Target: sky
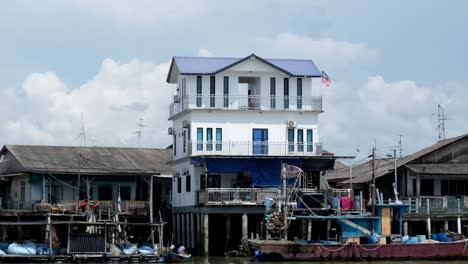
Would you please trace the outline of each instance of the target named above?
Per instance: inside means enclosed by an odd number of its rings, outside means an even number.
[[[312,1],[245,0],[231,1],[208,0],[188,1],[63,0],[28,1],[1,1],[0,9],[0,144],[70,145],[78,146],[83,144],[81,116],[83,116],[87,146],[101,146],[138,147],[137,125],[142,117],[141,147],[163,148],[172,143],[166,131],[170,124],[167,119],[172,90],[165,80],[172,56],[246,56],[252,53],[262,57],[311,59],[333,79],[333,86],[323,90],[324,113],[320,115],[319,133],[325,149],[339,155],[367,155],[375,144],[380,155],[390,154],[402,134],[402,153],[406,155],[438,141],[436,106],[441,104],[447,116],[445,136],[450,137],[468,133],[467,75],[468,19],[465,14],[468,5],[466,1]]]

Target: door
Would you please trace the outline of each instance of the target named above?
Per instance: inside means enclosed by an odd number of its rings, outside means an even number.
[[[268,153],[268,129],[253,129],[253,147],[252,145],[254,155],[267,155]]]

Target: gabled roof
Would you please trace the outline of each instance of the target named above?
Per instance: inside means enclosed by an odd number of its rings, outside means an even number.
[[[242,58],[212,57],[173,57],[167,78],[167,82],[170,82],[170,78],[174,67],[176,67],[181,75],[213,75],[225,70],[251,58],[254,58],[267,64],[283,72],[288,75],[296,77],[321,77],[321,73],[320,71],[312,60],[302,59],[264,59],[254,54],[252,54],[246,57]]]
[[[1,151],[7,158],[5,167],[0,167],[0,175],[5,174],[32,172],[40,173],[47,172],[61,174],[76,174],[80,167],[80,173],[99,175],[105,174],[110,175],[130,175],[159,174],[172,175],[171,162],[172,158],[170,150],[160,149],[132,148],[98,147],[80,147],[58,146],[5,145]],[[80,155],[84,158],[79,167],[79,160]]]
[[[442,148],[465,138],[468,138],[468,133],[460,136],[440,141],[432,145],[412,154],[398,159],[397,162],[397,168],[408,164],[426,155],[438,150]],[[357,176],[353,178],[353,183],[364,183],[368,182],[372,180],[372,167],[370,161],[366,162],[365,170],[356,175],[354,172],[354,167],[353,170],[353,174]],[[394,169],[394,165],[392,161],[388,161],[383,163],[382,162],[382,166],[375,165],[375,177],[378,178],[383,176],[393,171]],[[344,184],[349,183],[349,180],[340,182]],[[347,177],[335,176],[338,177],[345,178]]]

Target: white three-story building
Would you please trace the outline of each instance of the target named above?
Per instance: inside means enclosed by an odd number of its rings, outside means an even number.
[[[305,188],[316,188],[320,183],[320,171],[331,166],[330,159],[323,158],[318,127],[318,115],[323,112],[321,92],[321,73],[312,60],[276,59],[264,59],[253,54],[243,58],[189,57],[173,57],[167,79],[168,83],[174,84],[174,100],[170,107],[169,119],[174,122],[169,132],[173,137],[173,167],[174,173],[172,202],[173,206],[175,239],[189,247],[198,249],[205,253],[217,253],[239,244],[240,238],[246,238],[250,233],[260,233],[260,223],[264,212],[263,203],[265,197],[275,197],[280,182],[281,162],[301,166],[307,174]]]

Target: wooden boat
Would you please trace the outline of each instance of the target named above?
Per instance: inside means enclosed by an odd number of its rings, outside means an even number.
[[[430,260],[451,259],[455,260],[462,259],[468,259],[468,239],[452,242],[430,243],[402,244],[359,244],[353,243],[333,245],[313,244],[304,244],[292,241],[276,240],[249,240],[249,245],[253,248],[259,251],[259,261],[315,261],[332,260],[336,261],[367,260],[401,260],[432,259]]]
[[[185,262],[191,260],[191,254],[179,254],[172,252],[170,252],[167,257],[167,262],[172,263]]]

